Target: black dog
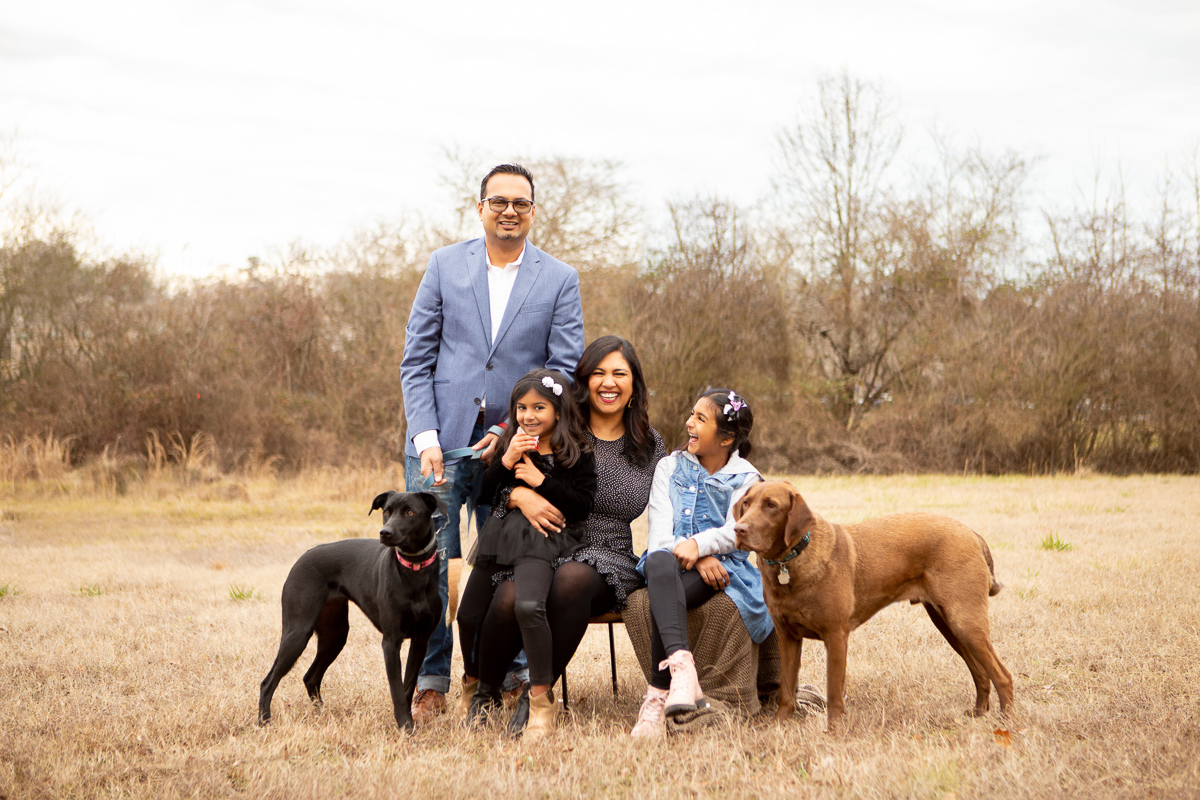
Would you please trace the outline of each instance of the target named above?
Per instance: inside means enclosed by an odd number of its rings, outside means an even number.
[[[438,570],[434,510],[444,507],[432,493],[401,493],[388,491],[375,497],[370,511],[383,508],[383,525],[378,539],[352,539],[316,546],[300,557],[291,570],[282,590],[282,636],[275,662],[260,686],[259,723],[264,724],[270,720],[272,699],[278,683],[300,657],[314,632],[317,636],[317,654],[303,681],[311,700],[320,704],[320,685],[325,672],[342,650],[348,635],[348,601],[354,602],[383,635],[384,659],[397,723],[403,730],[414,728],[410,710],[419,669],[425,657],[430,637],[443,611],[438,589]],[[405,638],[411,639],[407,665],[401,682],[400,646]]]

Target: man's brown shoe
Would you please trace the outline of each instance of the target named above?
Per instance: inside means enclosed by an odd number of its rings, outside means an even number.
[[[418,690],[414,697],[411,710],[413,721],[417,724],[422,724],[431,721],[437,714],[442,713],[446,710],[446,701],[443,693],[430,689]]]

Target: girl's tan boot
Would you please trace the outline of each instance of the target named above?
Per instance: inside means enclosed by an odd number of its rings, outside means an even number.
[[[555,730],[557,709],[551,691],[547,691],[537,696],[531,696],[529,702],[529,718],[522,737],[527,741],[534,741],[544,738]]]

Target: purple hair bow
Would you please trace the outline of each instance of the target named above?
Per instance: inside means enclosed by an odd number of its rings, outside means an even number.
[[[728,398],[729,402],[723,407],[723,412],[726,417],[732,419],[742,408],[746,407],[745,401],[737,396],[735,392],[730,391]]]

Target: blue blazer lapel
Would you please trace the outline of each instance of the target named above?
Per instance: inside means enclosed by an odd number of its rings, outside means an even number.
[[[484,240],[480,239],[474,242],[468,252],[467,268],[480,316],[484,337],[483,341],[487,343],[490,350],[493,345],[491,341],[490,294],[487,273],[487,260]]]
[[[492,344],[490,356],[511,326],[519,310],[535,283],[541,268],[541,252],[531,244],[527,244],[524,258],[520,267],[494,342]]]

